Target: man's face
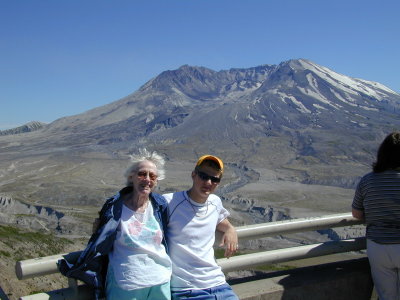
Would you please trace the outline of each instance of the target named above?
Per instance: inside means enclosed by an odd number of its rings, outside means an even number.
[[[211,167],[207,165],[203,165],[198,168],[198,170],[193,171],[192,174],[193,184],[193,188],[198,195],[205,198],[212,194],[215,190],[219,184],[218,180],[221,176],[221,172],[218,171]]]

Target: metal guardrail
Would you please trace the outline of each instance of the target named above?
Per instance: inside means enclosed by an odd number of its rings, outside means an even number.
[[[245,239],[256,239],[270,236],[309,231],[314,231],[323,229],[340,227],[363,224],[363,222],[353,217],[351,213],[344,213],[340,214],[335,214],[318,217],[300,218],[274,222],[257,224],[238,227],[236,229],[240,240]]]
[[[57,265],[57,261],[65,257],[69,261],[76,261],[82,251],[74,252],[56,255],[25,260],[21,261],[17,261],[15,267],[15,271],[16,275],[19,280],[25,279],[52,274],[59,272]]]
[[[295,247],[235,256],[228,259],[224,258],[217,261],[224,272],[232,271],[263,264],[280,262],[320,256],[332,254],[366,249],[365,237],[347,240],[335,241],[317,244]],[[244,226],[236,228],[238,234],[239,240],[261,238],[265,237],[299,232],[312,231],[324,229],[362,224],[363,222],[352,217],[351,213],[344,213],[317,217],[303,218],[267,223]],[[17,262],[15,266],[17,278],[21,280],[23,279],[46,275],[59,272],[56,263],[61,258],[65,257],[72,261],[78,257],[81,251],[32,259]],[[66,289],[33,295],[19,298],[24,300],[43,299],[76,299],[77,292],[80,294],[79,299],[90,299],[83,296],[88,292],[83,290],[84,287],[76,285],[76,281],[70,281],[70,288]]]
[[[218,262],[224,272],[228,272],[246,268],[253,267],[258,265],[275,263],[301,259],[346,252],[355,251],[366,249],[366,239],[363,237],[360,238],[342,240],[340,241],[334,241],[316,244],[294,247],[255,253],[245,255],[235,256],[228,259],[227,258],[219,259]]]

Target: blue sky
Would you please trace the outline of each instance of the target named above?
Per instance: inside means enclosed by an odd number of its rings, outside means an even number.
[[[216,70],[240,67],[252,67],[264,64],[277,64],[288,59],[305,58],[346,75],[379,82],[400,93],[400,16],[400,0],[337,0],[333,1],[313,0],[128,0],[0,0],[0,130],[21,125],[33,120],[50,122],[62,117],[81,113],[89,109],[115,101],[133,92],[149,80],[165,70],[176,69],[185,64],[207,67]]]

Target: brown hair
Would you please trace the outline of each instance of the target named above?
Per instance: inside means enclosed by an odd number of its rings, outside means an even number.
[[[372,166],[373,168],[373,172],[377,173],[392,169],[400,168],[400,132],[396,131],[389,134],[383,141],[378,150],[376,163],[375,161]]]

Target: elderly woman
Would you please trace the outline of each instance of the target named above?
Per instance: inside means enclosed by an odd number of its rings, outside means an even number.
[[[373,165],[373,171],[365,175],[360,181],[357,187],[352,205],[352,213],[355,218],[365,220],[367,227],[366,231],[367,245],[367,253],[371,267],[371,271],[376,290],[380,300],[385,300],[400,299],[400,132],[393,132],[386,137],[379,148],[376,161]]]
[[[105,292],[107,299],[152,299],[157,300],[170,299],[171,262],[167,254],[168,250],[164,233],[166,227],[168,214],[166,200],[160,195],[153,193],[158,181],[164,178],[164,159],[156,153],[143,150],[140,155],[131,157],[132,164],[125,173],[127,180],[127,186],[114,196],[106,201],[100,212],[98,225],[87,246],[75,264],[71,264],[64,260],[59,261],[59,269],[64,275],[82,280],[95,288],[95,299],[104,296],[104,281],[106,281]]]

